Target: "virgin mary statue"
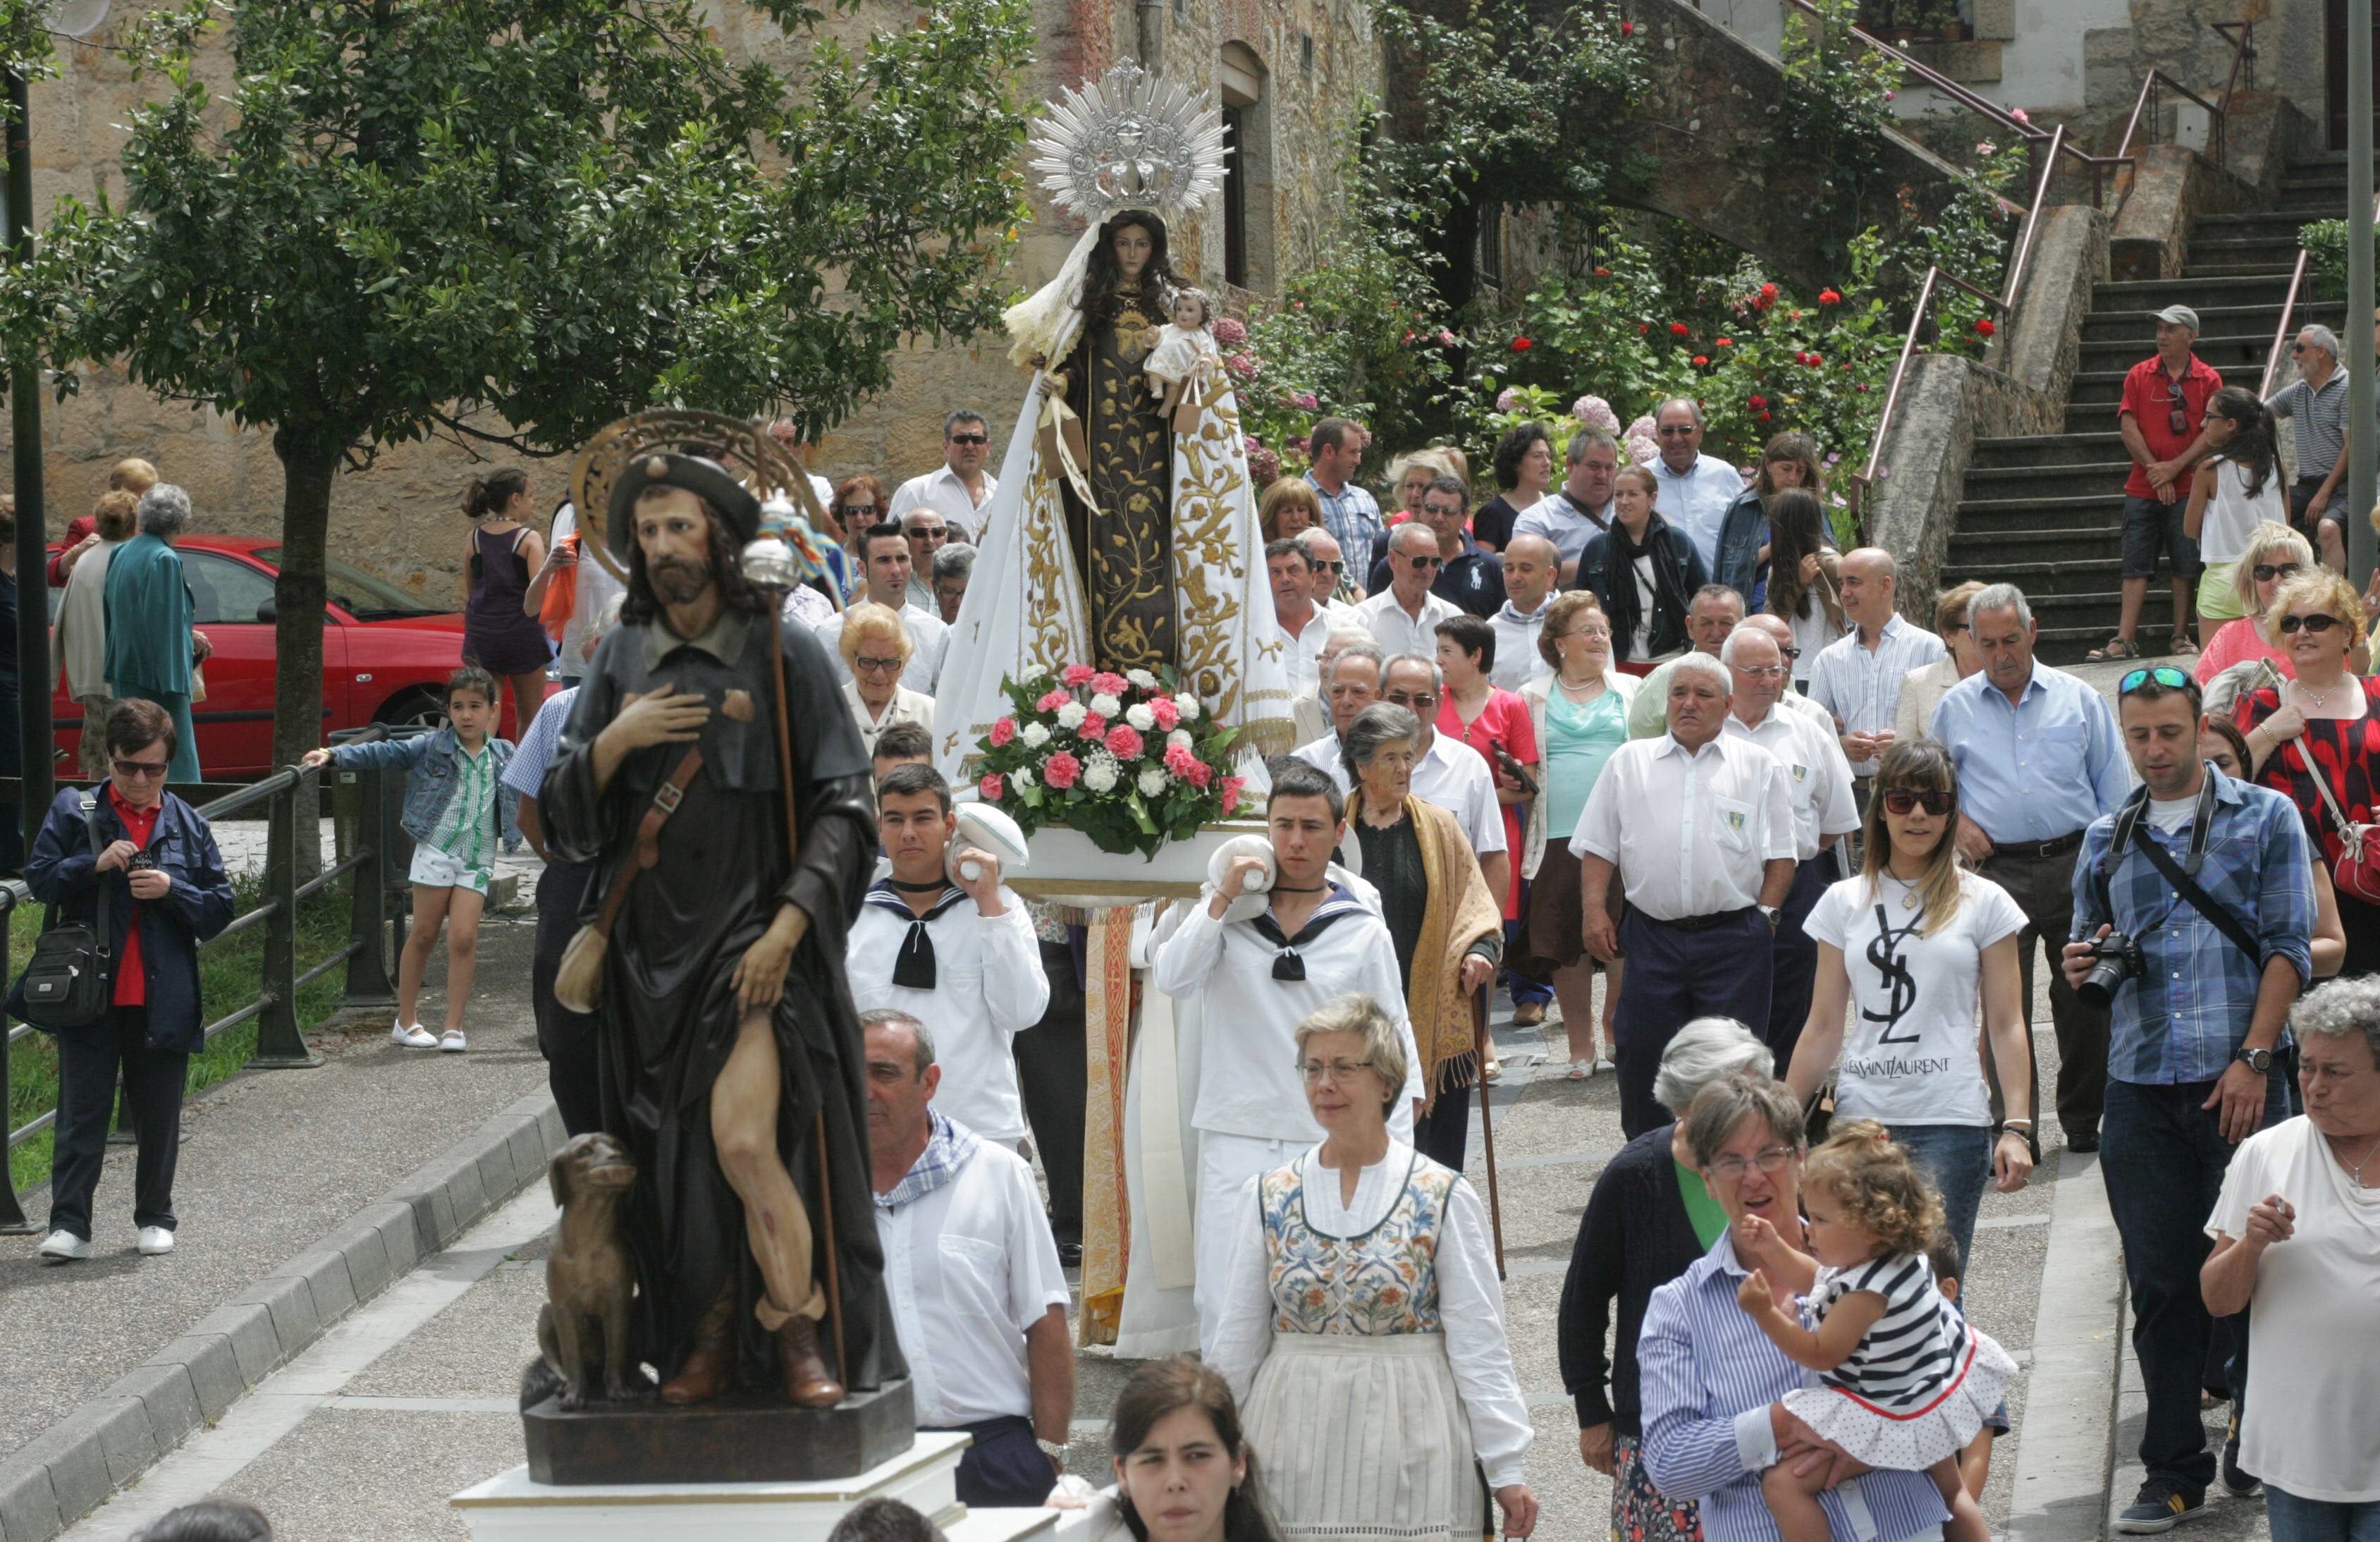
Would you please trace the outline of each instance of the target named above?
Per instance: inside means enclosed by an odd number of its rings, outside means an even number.
[[[936,696],[937,761],[953,781],[965,778],[978,742],[1009,707],[1002,684],[1055,674],[1076,662],[1116,671],[1172,669],[1251,759],[1293,748],[1293,722],[1235,399],[1211,359],[1184,398],[1196,410],[1168,417],[1145,369],[1183,282],[1169,261],[1166,216],[1196,210],[1220,183],[1223,145],[1220,115],[1198,92],[1158,81],[1128,60],[1053,105],[1035,127],[1033,165],[1062,207],[1085,216],[1089,225],[1050,283],[1005,313],[1012,359],[1035,374],[1001,467],[977,565],[959,613]]]

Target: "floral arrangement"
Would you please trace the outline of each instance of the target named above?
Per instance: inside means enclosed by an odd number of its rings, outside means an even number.
[[[1218,728],[1172,671],[1107,673],[1075,662],[1054,676],[1002,684],[1015,711],[999,718],[979,744],[978,795],[1009,814],[1026,833],[1052,823],[1079,831],[1104,852],[1152,856],[1165,843],[1190,838],[1201,825],[1236,812],[1245,779],[1229,774],[1236,728]]]

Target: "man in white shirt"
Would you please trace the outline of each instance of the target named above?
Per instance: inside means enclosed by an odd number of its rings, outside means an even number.
[[[1716,573],[1719,532],[1727,511],[1742,494],[1745,485],[1735,467],[1700,452],[1705,423],[1699,404],[1682,397],[1664,401],[1656,412],[1656,431],[1659,441],[1659,456],[1652,468],[1658,487],[1656,508],[1672,528],[1690,538],[1708,572]]]
[[[1390,658],[1383,673],[1382,699],[1415,713],[1420,724],[1419,754],[1411,774],[1410,795],[1452,814],[1479,855],[1479,863],[1490,895],[1501,897],[1509,892],[1512,860],[1494,771],[1478,749],[1435,729],[1444,698],[1443,676],[1434,657],[1402,655]]]
[[[832,483],[810,468],[818,449],[816,438],[804,438],[795,420],[789,416],[778,416],[767,424],[767,432],[803,472],[821,510],[831,508],[834,501]],[[790,499],[790,490],[776,490],[785,495]]]
[[[1859,829],[1850,769],[1828,725],[1781,706],[1783,697],[1791,694],[1790,671],[1773,637],[1747,625],[1731,635],[1721,650],[1734,685],[1731,711],[1722,726],[1722,736],[1748,741],[1768,750],[1785,767],[1794,826],[1797,866],[1779,915],[1772,948],[1772,991],[1768,1021],[1748,1025],[1767,1041],[1779,1068],[1789,1067],[1812,1001],[1817,944],[1804,933],[1803,922],[1838,873],[1836,843]]]
[[[1546,536],[1524,530],[1516,532],[1500,553],[1507,598],[1504,606],[1489,620],[1497,637],[1494,666],[1489,673],[1490,684],[1517,693],[1529,680],[1548,670],[1538,647],[1560,563],[1557,548]]]
[[[1076,1384],[1067,1312],[1070,1293],[1031,1170],[1020,1157],[978,1136],[937,1104],[941,1073],[933,1034],[916,1018],[890,1008],[862,1014],[871,1177],[887,1296],[909,1368],[917,1426],[929,1430],[964,1430],[975,1438],[957,1466],[957,1498],[967,1505],[1020,1508],[1040,1505],[1063,1468]]]
[[[1876,548],[1860,548],[1843,555],[1838,566],[1838,585],[1845,617],[1852,629],[1819,652],[1809,674],[1809,697],[1836,719],[1841,747],[1858,782],[1856,789],[1862,809],[1884,752],[1892,746],[1900,688],[1907,674],[1947,655],[1946,646],[1934,631],[1911,625],[1897,613],[1897,563],[1891,553]]]
[[[896,517],[911,551],[911,571],[906,594],[906,605],[941,617],[941,609],[932,583],[935,558],[950,540],[951,528],[941,512],[930,506],[913,507]]]
[[[1308,588],[1317,608],[1339,617],[1342,622],[1351,619],[1352,607],[1342,603],[1336,597],[1345,567],[1341,542],[1326,529],[1313,526],[1293,538],[1306,557],[1309,570]]]
[[[1268,804],[1269,859],[1243,856],[1229,866],[1220,885],[1160,921],[1152,958],[1152,984],[1169,996],[1201,999],[1204,1031],[1191,1123],[1200,1132],[1196,1288],[1202,1349],[1210,1347],[1228,1276],[1236,1200],[1247,1180],[1293,1160],[1322,1136],[1308,1110],[1296,1066],[1294,1026],[1323,1005],[1351,991],[1373,996],[1392,1015],[1408,1059],[1404,1090],[1389,1117],[1390,1134],[1410,1144],[1422,1097],[1419,1069],[1394,949],[1385,923],[1358,891],[1334,880],[1331,857],[1346,832],[1342,796],[1330,780],[1305,766],[1290,766],[1276,776]],[[1269,869],[1271,880],[1261,909],[1245,920],[1226,919],[1235,901],[1254,902],[1245,881]]]
[[[1746,617],[1742,625],[1757,630],[1776,643],[1790,673],[1792,662],[1798,654],[1791,625],[1785,619],[1768,612],[1762,612]],[[1790,687],[1779,693],[1779,705],[1812,719],[1831,735],[1835,733],[1833,716],[1800,691]]]
[[[1335,741],[1352,717],[1352,712],[1378,698],[1378,674],[1385,659],[1368,630],[1350,625],[1352,619],[1343,609],[1334,613],[1337,624],[1325,638],[1317,655],[1317,684],[1293,699],[1293,719],[1300,747],[1327,737]],[[1351,648],[1373,662],[1366,680],[1364,700],[1343,716],[1336,706],[1331,686],[1334,663]]]
[[[1415,521],[1396,527],[1388,536],[1390,587],[1358,603],[1354,611],[1390,657],[1403,653],[1435,654],[1437,625],[1462,613],[1458,607],[1430,590],[1441,563],[1438,536],[1427,526]]]
[[[949,629],[933,611],[918,609],[906,603],[913,560],[908,542],[898,526],[886,522],[871,527],[864,535],[866,599],[897,613],[912,644],[912,656],[900,679],[903,686],[929,696],[933,694],[948,645]],[[838,611],[814,626],[814,632],[840,665],[839,639],[843,629],[844,613]]]
[[[1693,651],[1717,660],[1727,638],[1745,622],[1745,603],[1742,595],[1728,586],[1709,582],[1697,590],[1689,601],[1685,628]],[[1628,710],[1628,727],[1631,738],[1658,738],[1668,731],[1667,706],[1672,660],[1651,671]]]
[[[1380,698],[1381,677],[1385,667],[1385,655],[1366,634],[1340,645],[1325,668],[1322,703],[1325,718],[1319,732],[1294,749],[1296,758],[1332,776],[1343,794],[1350,789],[1344,774],[1341,747],[1345,733],[1356,715]],[[1333,634],[1333,642],[1345,634]]]
[[[544,591],[537,583],[572,582],[576,589],[572,611],[558,642],[556,663],[565,687],[578,684],[589,667],[593,642],[601,631],[601,618],[613,600],[625,593],[625,587],[597,560],[583,560],[580,542],[566,540],[577,533],[576,505],[566,501],[556,511],[551,525],[546,559],[536,580],[532,581],[530,600],[541,602]]]
[[[968,532],[970,540],[979,543],[988,504],[997,491],[997,480],[986,471],[989,448],[988,424],[981,414],[963,407],[946,416],[943,433],[944,467],[905,480],[893,493],[887,516],[896,520],[915,507],[933,507],[949,522]]]
[[[1289,686],[1293,695],[1314,691],[1318,679],[1318,658],[1332,628],[1331,618],[1316,605],[1311,591],[1311,572],[1304,551],[1293,538],[1281,538],[1267,544],[1265,552],[1269,580],[1273,598],[1277,632]]]
[[[1514,535],[1539,535],[1550,540],[1560,555],[1560,583],[1564,587],[1574,584],[1578,561],[1591,537],[1610,528],[1613,485],[1619,467],[1619,448],[1612,436],[1598,430],[1583,429],[1572,436],[1567,448],[1567,476],[1564,483],[1517,519]]]
[[[1767,1023],[1771,996],[1769,957],[1776,917],[1795,872],[1797,839],[1785,766],[1760,746],[1721,733],[1733,696],[1731,676],[1719,661],[1696,653],[1680,659],[1669,685],[1669,733],[1658,740],[1632,740],[1612,754],[1586,803],[1570,847],[1582,862],[1583,941],[1598,959],[1626,959],[1613,1030],[1624,1134],[1631,1139],[1670,1119],[1652,1093],[1661,1052],[1681,1025],[1712,1014],[1755,1026]],[[1623,878],[1628,914],[1616,931],[1607,905],[1615,870]]]
[[[942,1056],[954,1074],[953,1090],[942,1099],[942,1110],[978,1135],[1014,1150],[1028,1131],[1010,1040],[1040,1019],[1050,995],[1031,919],[1019,897],[1002,884],[997,858],[965,845],[945,861],[955,829],[948,785],[931,766],[905,765],[893,769],[877,785],[878,833],[891,873],[869,888],[849,928],[847,970],[854,1002],[859,1008],[893,1007],[929,1023],[940,1036]]]

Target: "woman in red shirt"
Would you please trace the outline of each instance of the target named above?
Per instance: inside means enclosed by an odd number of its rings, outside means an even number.
[[[1445,681],[1436,731],[1470,746],[1480,754],[1495,775],[1512,870],[1506,893],[1495,896],[1503,906],[1509,952],[1522,914],[1523,876],[1521,860],[1523,820],[1533,793],[1513,771],[1517,766],[1534,780],[1540,754],[1528,705],[1515,693],[1491,686],[1487,674],[1493,666],[1498,637],[1488,621],[1463,614],[1438,625],[1437,657]],[[1551,986],[1508,971],[1517,1026],[1542,1025]]]

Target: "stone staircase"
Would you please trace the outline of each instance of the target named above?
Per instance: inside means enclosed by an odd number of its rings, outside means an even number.
[[[2348,180],[2344,157],[2307,156],[2291,162],[2272,212],[2202,216],[2194,225],[2182,278],[2096,284],[2062,433],[1977,440],[1940,583],[1945,589],[1971,579],[2015,582],[2027,592],[2040,629],[2039,656],[2050,662],[2073,662],[2114,635],[2119,618],[2122,489],[2131,463],[2117,429],[2116,410],[2126,371],[2154,351],[2154,312],[2178,302],[2195,310],[2203,326],[2195,352],[2231,383],[2257,389],[2281,315],[2302,224],[2344,210]],[[2136,640],[2152,656],[2168,648],[2173,623],[2170,587],[2163,571],[2151,582]],[[2343,305],[2311,305],[2301,295],[2293,323],[2343,323]]]

